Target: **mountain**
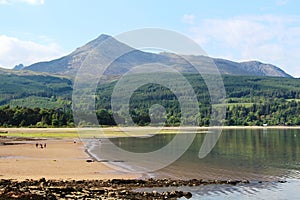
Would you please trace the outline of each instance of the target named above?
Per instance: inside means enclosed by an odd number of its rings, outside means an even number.
[[[22,64],[18,64],[20,65],[17,65],[13,68],[16,70],[20,70],[24,68],[25,66]]]
[[[208,59],[212,59],[217,67],[221,74],[231,75],[254,76],[262,76],[283,77],[292,77],[281,69],[275,66],[270,64],[266,64],[256,61],[240,62],[236,62],[228,60],[217,58],[213,58],[202,56],[195,56],[189,55],[191,56],[183,56],[186,58],[196,66],[204,66]],[[184,72],[191,73],[195,70],[190,66],[190,64],[183,60],[182,57],[175,54],[162,53],[169,58],[169,62],[164,64],[172,66],[178,70]],[[201,68],[204,72],[208,70]]]
[[[110,36],[102,34],[96,39],[77,49],[70,54],[54,60],[45,62],[40,62],[24,67],[19,65],[14,68],[16,70],[29,70],[37,72],[44,72],[63,75],[74,76],[89,54],[96,51],[97,59],[100,62],[108,59],[121,54],[121,52],[130,52],[116,59],[105,73],[108,75],[119,75],[124,73],[134,66],[149,63],[157,63],[170,66],[184,73],[192,73],[196,70],[179,55],[171,53],[162,53],[158,54],[145,52],[138,50],[118,41]],[[228,60],[217,58],[212,58],[219,70],[221,74],[234,75],[270,76],[283,77],[292,77],[276,66],[269,64],[265,64],[257,61],[241,62],[235,62]],[[192,61],[194,65],[202,66],[209,57],[199,56],[185,55],[188,59]],[[105,48],[96,48],[106,40]],[[101,65],[101,63],[88,63],[91,65]]]
[[[74,76],[78,70],[89,54],[95,50],[97,51],[97,56],[105,59],[113,56],[114,55],[118,55],[122,52],[131,52],[117,59],[109,69],[107,74],[114,75],[118,75],[123,73],[127,71],[131,66],[136,65],[143,64],[151,62],[164,62],[164,56],[159,55],[140,51],[132,48],[114,39],[110,36],[106,35],[100,35],[99,37],[83,46],[77,49],[69,55],[50,61],[46,62],[42,62],[36,63],[26,67],[23,67],[22,70],[29,70],[39,72],[44,72]],[[103,42],[108,39],[110,39],[108,44],[105,45],[106,49],[100,49],[96,47]],[[95,65],[97,63],[91,63]]]
[[[85,59],[88,54],[98,45],[102,42],[106,40],[109,36],[105,35],[101,35],[101,36],[94,40],[88,43],[82,47],[76,49],[75,51],[68,55],[51,61],[39,62],[26,67],[23,67],[22,70],[29,70],[39,72],[45,72],[57,74],[66,74],[70,75],[75,74],[77,70]],[[116,44],[111,44],[114,45]]]
[[[288,74],[278,67],[275,66],[271,64],[266,64],[256,61],[240,62],[240,63],[222,59],[214,59],[214,61],[218,67],[218,68],[222,74],[235,75],[235,74],[239,75],[240,74],[244,75],[261,76],[265,76],[284,77],[292,77],[292,76]],[[239,70],[239,73],[236,72],[236,70]]]

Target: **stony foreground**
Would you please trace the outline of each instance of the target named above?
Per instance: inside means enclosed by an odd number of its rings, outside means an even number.
[[[47,180],[43,178],[39,180],[13,181],[15,180],[0,180],[0,200],[19,199],[45,200],[66,199],[177,199],[183,197],[188,199],[192,197],[191,192],[178,191],[174,191],[159,193],[155,191],[151,192],[138,192],[134,189],[143,188],[161,187],[196,186],[211,184],[225,184],[236,185],[241,183],[246,185],[250,181],[239,181],[227,180],[223,181],[219,180],[208,181],[204,180],[174,180],[164,179],[160,180],[158,179],[136,180],[115,179],[111,180],[84,180],[80,181],[60,180]]]

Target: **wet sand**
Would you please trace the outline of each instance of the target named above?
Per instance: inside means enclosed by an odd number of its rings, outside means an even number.
[[[26,141],[19,141],[11,142],[15,145],[4,145],[0,146],[0,179],[14,179],[18,180],[47,178],[48,179],[61,179],[82,180],[101,179],[124,178],[128,179],[135,178],[139,178],[140,174],[126,174],[113,170],[103,163],[97,162],[87,162],[87,160],[91,161],[89,155],[85,153],[83,144],[78,139],[75,144],[73,139],[66,139],[62,140],[48,140]],[[36,148],[35,143],[47,144],[47,147],[42,149],[40,147]],[[14,144],[19,143],[21,144]]]

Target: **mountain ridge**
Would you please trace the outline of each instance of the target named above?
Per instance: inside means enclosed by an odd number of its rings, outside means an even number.
[[[75,76],[78,70],[91,51],[96,50],[98,55],[104,58],[108,58],[114,55],[119,55],[118,52],[130,52],[115,60],[114,62],[106,72],[109,75],[120,75],[130,70],[134,66],[151,63],[154,62],[173,67],[183,73],[191,73],[196,72],[190,64],[185,62],[180,55],[165,52],[158,54],[141,51],[133,48],[115,39],[111,36],[102,33],[99,37],[76,49],[68,55],[50,61],[38,62],[28,66],[20,67],[20,64],[13,69],[18,70],[28,70],[38,72],[45,72],[55,74],[71,76]],[[267,64],[257,61],[237,62],[219,58],[213,58],[202,56],[196,56],[188,55],[187,57],[193,61],[193,64],[200,65],[208,58],[213,60],[218,68],[221,74],[234,75],[268,76],[285,77],[293,77],[281,69],[271,64]],[[103,41],[107,41],[110,43],[105,45],[106,49],[101,49],[97,48]],[[95,65],[100,63],[91,63]]]

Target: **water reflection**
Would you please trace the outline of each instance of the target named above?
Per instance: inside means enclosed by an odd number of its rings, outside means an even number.
[[[286,190],[290,190],[295,185],[300,185],[300,130],[294,129],[271,129],[264,128],[260,129],[239,129],[223,130],[222,134],[213,150],[203,159],[199,159],[198,154],[206,133],[198,133],[190,148],[185,152],[181,158],[171,165],[161,170],[149,173],[146,176],[161,178],[171,178],[190,179],[194,178],[203,179],[231,179],[257,181],[257,180],[268,181],[266,184],[256,184],[240,186],[210,185],[193,189],[195,194],[202,196],[212,193],[218,197],[220,192],[228,195],[228,193],[250,194],[258,191],[268,193],[261,189],[263,188],[277,193],[282,187]],[[114,143],[124,149],[134,152],[147,152],[156,150],[167,144],[174,138],[173,134],[158,135],[147,138],[117,138],[111,139]],[[288,186],[282,186],[276,182],[280,179],[294,180],[290,183],[286,183]],[[126,158],[124,158],[124,164],[130,165],[130,162],[126,162]],[[180,150],[180,145],[173,151]],[[100,152],[95,152],[101,157]],[[155,165],[158,163],[149,163]]]
[[[300,131],[296,129],[269,129],[265,128],[261,129],[241,129],[223,130],[222,134],[213,150],[203,159],[199,159],[198,153],[206,133],[198,133],[193,143],[183,156],[174,163],[166,168],[151,174],[162,178],[166,177],[190,179],[191,178],[207,178],[211,179],[220,178],[230,178],[255,180],[262,179],[277,179],[283,177],[299,177],[299,173],[294,173],[300,171]],[[152,137],[144,138],[116,138],[110,139],[114,144],[127,151],[143,153],[154,151],[168,144],[174,138],[174,134],[157,134]],[[182,151],[180,144],[172,151]],[[95,154],[100,154],[95,147]],[[124,161],[126,164],[126,158],[122,158]],[[294,170],[293,174],[290,170]],[[146,164],[151,165],[151,162]],[[152,163],[154,165],[158,163]]]
[[[277,179],[283,177],[299,177],[297,173],[290,173],[292,169],[298,171],[300,167],[299,163],[300,159],[300,134],[299,130],[273,129],[268,130],[266,129],[237,129],[235,130],[224,130],[217,144],[207,157],[203,159],[198,159],[197,154],[204,138],[204,134],[198,134],[194,142],[186,153],[178,160],[170,166],[158,172],[159,176],[163,176],[170,177],[174,176],[180,178],[229,178],[257,180],[261,179],[268,180]]]

